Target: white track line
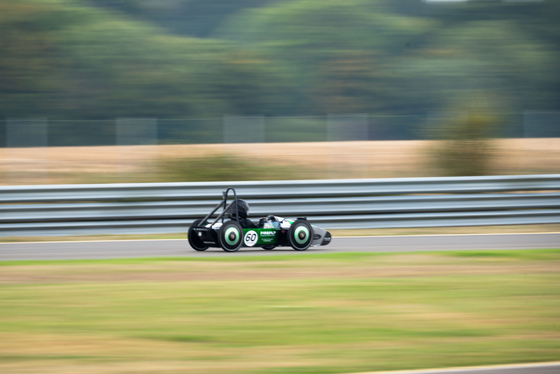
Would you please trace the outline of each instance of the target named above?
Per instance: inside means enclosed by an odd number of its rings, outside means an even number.
[[[408,374],[453,373],[475,372],[480,371],[498,370],[515,369],[527,369],[545,367],[558,367],[560,373],[560,361],[553,362],[528,363],[520,364],[513,364],[495,365],[483,366],[463,367],[428,369],[397,371],[386,371],[370,372],[352,373],[355,374]]]

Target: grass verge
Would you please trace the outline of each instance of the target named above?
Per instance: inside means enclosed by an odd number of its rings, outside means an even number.
[[[264,258],[191,259],[185,258],[123,260],[22,262],[0,267],[0,372],[74,373],[79,372],[136,373],[337,373],[557,360],[560,353],[560,249],[551,250],[417,253],[411,254],[333,254],[277,256]]]

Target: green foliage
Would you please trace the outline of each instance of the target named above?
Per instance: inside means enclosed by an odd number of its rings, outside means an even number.
[[[207,37],[213,34],[216,28],[230,16],[243,9],[263,6],[283,0],[177,0],[170,1],[130,0],[81,0],[87,4],[91,4],[106,9],[119,11],[138,20],[147,21],[178,35],[188,35],[198,37]]]
[[[558,109],[560,77],[556,72],[560,55],[559,31],[556,25],[560,10],[558,2],[500,4],[471,1],[465,4],[431,4],[415,0],[289,0],[185,0],[163,1],[139,0],[20,0],[0,2],[0,119],[12,117],[43,117],[51,119],[106,119],[120,117],[195,118],[228,115],[323,115],[329,113],[382,113],[403,114],[442,111],[449,97],[459,97],[468,91],[481,90],[508,102],[507,110]]]
[[[477,111],[461,112],[454,112],[440,120],[439,125],[432,131],[439,141],[435,149],[431,149],[436,167],[446,176],[470,176],[491,174],[493,147],[491,140],[502,121],[493,114]]]
[[[27,100],[13,107],[0,107],[0,117],[29,115],[27,108],[32,108],[39,115],[52,115],[64,118],[83,119],[125,117],[172,117],[205,116],[225,113],[236,114],[250,111],[247,106],[266,108],[268,95],[264,90],[260,62],[242,51],[237,51],[217,40],[167,36],[158,28],[145,23],[127,20],[114,13],[86,6],[79,6],[70,1],[54,1],[24,0],[25,5],[12,5],[3,3],[0,13],[0,26],[15,34],[0,47],[2,54],[11,57],[0,68],[10,80],[4,80],[6,88],[0,87],[0,98],[9,103],[17,100],[18,96],[9,90],[14,86],[25,93]],[[34,20],[27,23],[14,21],[14,14]],[[35,103],[48,105],[48,112],[41,112]],[[15,67],[27,69],[15,75]],[[57,18],[56,26],[51,28],[52,18]],[[46,102],[47,94],[57,100]],[[43,87],[50,82],[48,93]]]
[[[49,112],[48,94],[52,92],[56,83],[54,77],[57,59],[52,55],[49,34],[49,27],[52,23],[52,15],[47,7],[41,5],[31,6],[17,2],[13,3],[0,2],[0,71],[0,118],[22,116],[25,112],[26,116],[43,116]]]
[[[218,36],[235,42],[247,48],[256,49],[282,69],[287,80],[302,97],[300,105],[295,107],[299,114],[310,114],[372,112],[387,105],[390,84],[386,78],[390,73],[392,59],[406,49],[406,44],[420,39],[432,24],[427,20],[401,17],[383,12],[382,1],[316,1],[299,0],[279,3],[268,7],[249,10],[231,18]]]

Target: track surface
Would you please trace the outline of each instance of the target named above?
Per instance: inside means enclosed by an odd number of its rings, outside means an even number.
[[[187,240],[154,240],[142,241],[107,241],[71,242],[0,243],[0,261],[17,260],[91,259],[127,258],[142,257],[178,257],[183,256],[204,257],[290,254],[298,253],[287,247],[281,247],[270,251],[266,251],[260,248],[241,248],[238,252],[232,253],[225,252],[218,248],[210,248],[204,252],[197,252],[190,248]],[[330,245],[323,247],[315,247],[308,249],[307,253],[381,252],[403,252],[453,250],[481,250],[514,249],[560,248],[560,233],[548,234],[515,234],[493,235],[453,235],[431,236],[395,236],[373,237],[348,237],[334,238]]]

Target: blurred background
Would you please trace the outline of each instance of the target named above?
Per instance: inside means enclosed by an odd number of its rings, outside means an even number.
[[[560,38],[559,1],[329,0],[17,0],[0,0],[0,184],[25,184],[387,177],[419,176],[560,173]]]
[[[84,242],[83,255],[150,257],[135,241],[125,251],[108,239],[177,237],[182,240],[144,244],[157,250],[171,244],[173,256],[102,261],[3,261],[0,271],[0,373],[342,373],[559,360],[560,354],[560,254],[558,250],[433,252],[392,254],[331,252],[324,255],[186,259],[186,228],[215,197],[186,188],[152,189],[127,186],[9,187],[5,185],[416,177],[478,175],[560,174],[560,0],[0,0],[0,241],[23,241],[12,247],[2,243],[4,258],[31,260],[46,253],[62,259],[81,252],[77,243],[39,248],[28,242],[57,234],[80,240],[104,239],[97,244]],[[286,212],[285,217],[305,216],[317,224],[323,216],[370,230],[333,231],[333,236],[480,233],[496,232],[478,225],[505,225],[502,232],[559,232],[558,176],[545,179],[464,183],[403,183],[382,180],[379,188],[326,187],[312,199],[303,182],[291,194],[255,193],[251,214]],[[401,246],[423,251],[428,246],[413,237]],[[473,239],[490,249],[499,238]],[[355,247],[342,240],[329,248]],[[445,231],[440,226],[477,225]]]

